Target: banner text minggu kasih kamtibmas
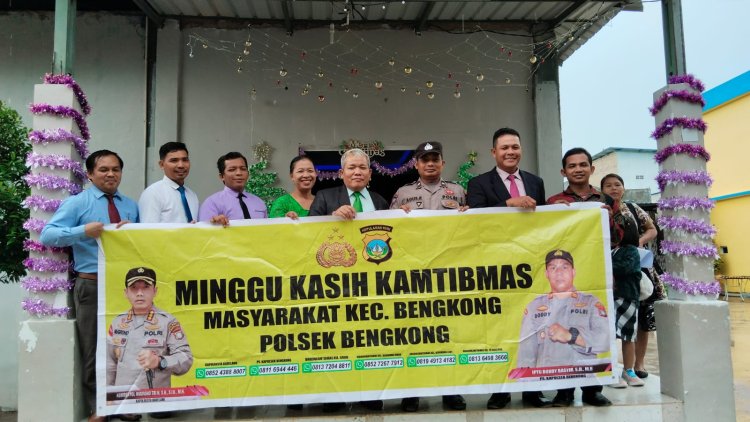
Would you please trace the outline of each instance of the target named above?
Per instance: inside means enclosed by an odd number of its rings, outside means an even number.
[[[101,240],[100,272],[106,287],[100,290],[100,328],[98,359],[101,413],[125,413],[206,407],[358,400],[444,394],[536,390],[613,382],[614,341],[608,233],[605,214],[598,208],[586,205],[579,207],[539,207],[535,213],[501,209],[471,210],[465,213],[389,211],[362,215],[349,223],[332,217],[234,222],[227,228],[204,225],[127,225],[117,230],[106,230]],[[522,334],[522,321],[549,316],[556,311],[567,325],[579,327],[580,337],[597,347],[565,346],[572,359],[564,365],[518,368],[520,344],[529,344],[529,334]],[[554,311],[555,302],[536,304],[551,291],[544,256],[557,249],[569,252],[575,261],[575,291],[568,310]],[[128,318],[132,306],[124,292],[124,275],[132,268],[154,269],[156,282],[151,319]],[[170,357],[168,347],[163,350],[166,368],[153,370],[152,376],[127,359],[143,349],[155,350],[172,342],[180,345],[183,355]],[[541,345],[549,321],[534,334]],[[161,375],[165,385],[154,385]]]

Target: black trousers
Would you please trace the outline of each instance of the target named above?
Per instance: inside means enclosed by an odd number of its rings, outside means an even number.
[[[97,337],[97,315],[98,293],[97,281],[88,279],[76,278],[74,292],[74,303],[76,315],[76,325],[82,371],[82,382],[84,399],[89,408],[89,415],[96,411],[96,359]]]

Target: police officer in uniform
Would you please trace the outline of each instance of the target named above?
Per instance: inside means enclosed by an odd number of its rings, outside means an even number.
[[[572,284],[575,273],[573,258],[569,252],[558,249],[548,253],[545,260],[546,274],[552,288],[550,293],[536,298],[525,308],[520,336],[521,340],[518,356],[517,367],[542,367],[562,365],[570,365],[582,360],[595,359],[597,354],[609,350],[609,334],[606,308],[597,297],[586,293],[577,292]]]
[[[132,306],[128,312],[118,315],[110,325],[107,338],[107,385],[131,385],[138,389],[170,387],[172,374],[181,375],[188,372],[193,362],[193,355],[184,332],[174,316],[154,306],[153,299],[157,292],[155,271],[149,268],[139,267],[128,271],[125,280],[125,294]]]
[[[391,210],[400,208],[408,212],[413,209],[436,210],[453,209],[462,211],[468,208],[466,205],[465,192],[462,186],[456,183],[443,180],[441,175],[445,162],[442,155],[442,145],[438,142],[423,142],[416,148],[414,156],[416,160],[415,166],[419,175],[419,179],[398,189],[393,198],[390,206]]]
[[[407,212],[413,209],[436,210],[452,209],[462,211],[468,208],[465,204],[465,191],[461,186],[453,182],[444,181],[440,176],[445,162],[442,156],[442,145],[438,142],[423,142],[416,148],[414,156],[416,160],[415,166],[419,175],[419,179],[398,189],[393,198],[390,209],[402,209]],[[442,399],[444,405],[453,410],[463,410],[467,407],[464,398],[460,395],[445,395]],[[417,412],[419,405],[419,397],[409,397],[402,400],[401,407],[404,412]]]

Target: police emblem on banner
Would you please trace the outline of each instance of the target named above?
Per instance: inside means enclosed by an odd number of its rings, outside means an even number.
[[[334,229],[332,234],[328,237],[328,241],[324,242],[318,249],[316,256],[317,263],[325,268],[337,266],[348,267],[355,265],[357,259],[356,252],[353,246],[343,240],[344,236],[338,234],[338,229]]]
[[[366,261],[372,262],[379,264],[386,261],[392,257],[392,250],[389,243],[391,239],[389,235],[393,228],[386,225],[372,225],[360,228],[360,232],[365,235],[363,238],[364,248],[362,254]]]

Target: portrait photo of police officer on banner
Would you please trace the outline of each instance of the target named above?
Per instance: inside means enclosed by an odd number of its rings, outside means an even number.
[[[128,310],[116,316],[109,326],[106,339],[106,367],[107,401],[112,404],[126,400],[163,400],[170,397],[171,376],[184,374],[189,371],[193,363],[193,355],[187,338],[178,320],[172,315],[155,306],[154,301],[158,291],[156,284],[156,274],[154,270],[146,267],[137,267],[129,270],[125,277],[125,287],[124,294],[131,306]],[[156,390],[161,390],[153,394],[135,393],[141,390]]]
[[[597,355],[609,352],[610,336],[607,308],[595,295],[577,291],[575,285],[576,271],[572,254],[564,249],[556,249],[547,253],[545,259],[545,275],[549,283],[550,289],[549,293],[538,296],[526,306],[523,312],[518,351],[517,368],[510,373],[509,378],[531,380],[552,379],[581,378],[611,369],[610,358],[599,359]]]

